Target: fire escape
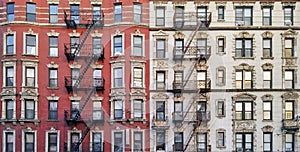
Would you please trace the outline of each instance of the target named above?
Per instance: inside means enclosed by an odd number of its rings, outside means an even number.
[[[82,101],[79,101],[79,108],[64,111],[64,118],[68,126],[73,128],[80,125],[85,127],[83,132],[80,137],[78,137],[77,141],[70,141],[70,146],[68,150],[68,142],[64,142],[64,151],[79,152],[80,150],[80,146],[83,142],[85,138],[88,134],[92,126],[96,123],[103,123],[103,110],[102,113],[101,118],[97,119],[99,121],[94,121],[91,112],[87,114],[83,113],[85,107],[90,100],[93,93],[97,94],[100,90],[103,94],[104,88],[104,79],[91,75],[87,75],[87,72],[93,62],[103,61],[104,57],[104,49],[102,44],[86,44],[86,40],[87,40],[92,30],[98,29],[102,29],[104,25],[104,16],[103,12],[83,11],[74,11],[69,12],[65,11],[64,14],[64,20],[68,29],[86,28],[82,38],[78,43],[64,43],[64,53],[69,63],[78,62],[83,63],[78,75],[65,76],[65,86],[68,92],[68,93],[77,94],[77,92],[81,91],[83,92]],[[102,144],[102,152],[103,150],[103,142]]]
[[[174,16],[174,29],[179,30],[190,30],[192,31],[183,47],[174,47],[174,60],[176,64],[180,64],[183,68],[183,65],[188,66],[187,63],[191,63],[192,65],[188,67],[186,74],[182,74],[182,78],[183,79],[179,80],[175,78],[173,82],[173,89],[174,97],[181,97],[184,93],[188,93],[189,96],[193,96],[188,103],[188,104],[183,111],[178,113],[174,111],[173,116],[173,121],[178,129],[182,130],[189,133],[187,140],[185,142],[182,138],[182,143],[175,143],[173,146],[173,151],[177,152],[198,151],[202,151],[198,147],[196,139],[197,133],[197,128],[199,128],[204,121],[207,122],[210,118],[210,113],[197,108],[197,101],[194,99],[199,96],[204,96],[206,99],[206,95],[210,90],[210,81],[208,78],[206,71],[200,71],[205,74],[205,78],[200,80],[191,80],[195,78],[191,77],[193,73],[197,72],[197,78],[199,71],[196,71],[197,67],[205,66],[211,54],[210,46],[204,45],[206,46],[193,45],[195,41],[195,37],[198,31],[203,31],[207,30],[210,24],[211,20],[211,15],[208,11],[202,16],[197,15],[194,13],[187,13],[179,14],[179,19],[176,13]]]

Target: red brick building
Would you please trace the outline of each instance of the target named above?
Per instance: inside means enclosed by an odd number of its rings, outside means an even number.
[[[104,0],[89,0],[85,1],[75,0],[39,0],[13,1],[3,0],[0,4],[0,47],[1,59],[0,72],[2,76],[0,80],[1,88],[0,120],[1,124],[0,143],[1,151],[32,151],[36,152],[47,151],[149,151],[149,88],[149,7],[149,2],[145,0],[116,1]]]

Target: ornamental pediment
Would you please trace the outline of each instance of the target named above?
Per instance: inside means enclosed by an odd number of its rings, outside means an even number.
[[[281,97],[286,100],[291,99],[298,99],[299,97],[299,95],[297,93],[293,92],[286,92],[288,93],[284,93]]]
[[[32,89],[28,88],[29,89],[24,89],[24,91],[19,93],[21,94],[19,95],[24,96],[38,96],[38,93],[34,90],[36,89]]]
[[[243,100],[252,100],[250,101],[255,100],[256,100],[256,98],[257,96],[247,93],[242,93],[238,94],[232,97],[234,101]]]
[[[159,93],[154,95],[153,94],[152,99],[168,99],[169,97],[169,96],[163,93]]]

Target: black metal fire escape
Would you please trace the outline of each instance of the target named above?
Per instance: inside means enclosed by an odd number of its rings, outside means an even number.
[[[207,13],[206,17],[201,19],[197,18],[194,26],[189,25],[185,27],[184,18],[181,24],[174,20],[174,28],[178,30],[187,29],[193,29],[192,33],[189,36],[186,42],[184,47],[179,50],[174,49],[174,57],[175,63],[179,61],[183,67],[183,60],[189,59],[189,61],[192,60],[192,66],[190,66],[187,73],[179,83],[174,80],[173,85],[173,90],[174,96],[179,97],[185,92],[189,92],[194,93],[194,95],[200,94],[205,96],[207,92],[210,91],[210,81],[206,78],[204,83],[204,87],[199,88],[198,86],[193,90],[184,90],[190,80],[190,78],[195,69],[199,65],[205,65],[210,56],[210,47],[205,47],[205,53],[201,53],[201,52],[197,46],[191,46],[192,43],[198,31],[207,30],[211,21],[211,14]],[[175,120],[173,116],[173,120],[178,128],[185,126],[190,126],[191,124],[193,128],[188,137],[188,140],[183,144],[181,148],[177,149],[176,145],[174,145],[174,151],[184,151],[182,152],[188,151],[187,149],[190,143],[197,133],[197,128],[201,125],[201,121],[206,120],[206,114],[205,114],[197,109],[196,111],[192,110],[194,103],[193,97],[189,102],[187,108],[183,112],[181,120]],[[180,25],[180,27],[175,26]],[[191,116],[193,117],[188,117]]]
[[[104,91],[104,79],[102,78],[96,80],[92,77],[87,76],[85,75],[90,67],[93,61],[103,60],[104,56],[103,44],[102,46],[97,52],[93,52],[93,45],[85,43],[89,36],[92,30],[96,28],[102,29],[104,25],[104,15],[101,11],[101,16],[97,16],[97,18],[91,15],[83,16],[87,14],[92,14],[92,12],[86,13],[79,13],[83,19],[87,19],[83,21],[75,21],[65,10],[64,15],[64,20],[66,24],[67,28],[75,28],[82,27],[87,28],[82,38],[78,44],[73,44],[69,43],[64,45],[64,52],[67,59],[69,63],[78,59],[84,59],[86,63],[80,73],[78,77],[68,76],[65,77],[65,86],[68,92],[68,93],[75,92],[82,90],[87,91],[86,95],[82,103],[79,108],[76,112],[72,111],[73,113],[65,111],[65,120],[68,125],[75,125],[80,122],[85,124],[86,127],[82,135],[79,140],[74,144],[70,146],[72,146],[71,151],[78,152],[81,144],[89,132],[93,124],[93,122],[89,120],[82,120],[81,115],[84,109],[93,93],[97,91]],[[65,152],[67,149],[65,146]]]

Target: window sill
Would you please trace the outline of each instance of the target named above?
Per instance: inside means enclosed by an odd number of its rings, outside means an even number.
[[[221,149],[221,150],[226,149],[226,146],[216,146],[216,148]]]
[[[48,58],[59,58],[59,56],[48,56]]]
[[[254,60],[256,58],[254,57],[237,57],[233,56],[234,60],[239,59],[244,59],[242,60],[246,59],[249,59]]]
[[[29,56],[36,57],[37,59],[38,55],[28,54],[22,54],[22,56]]]
[[[4,54],[1,56],[14,56],[15,58],[16,54]]]
[[[60,88],[58,87],[47,87],[47,89],[52,90],[58,90]]]
[[[20,125],[24,125],[24,123],[34,123],[36,127],[40,122],[40,120],[36,119],[19,119]]]
[[[271,120],[263,119],[262,122],[273,122],[273,120],[269,119]]]
[[[217,115],[216,117],[220,119],[222,119],[226,117],[225,115]]]
[[[5,125],[5,123],[12,123],[13,125],[17,125],[16,124],[18,120],[16,119],[0,119],[0,123],[1,121],[2,125]]]
[[[124,58],[126,56],[123,54],[119,54],[121,55],[113,55],[109,57],[113,58],[117,58],[120,57]]]
[[[269,59],[273,60],[275,58],[273,57],[261,57],[261,59]]]
[[[123,119],[111,119],[107,121],[112,125],[115,123],[119,123],[122,122],[123,124],[127,124],[125,123],[129,120],[125,118],[121,118]]]
[[[155,58],[157,57],[153,58],[153,60],[168,60],[170,58]]]
[[[217,22],[225,22],[225,19],[217,19]]]
[[[291,57],[280,57],[283,59],[297,59],[297,57],[293,57],[295,56]]]
[[[58,118],[57,120],[52,120],[48,119],[47,122],[59,122]]]
[[[226,52],[218,52],[215,54],[220,55],[226,55]]]
[[[143,122],[143,124],[147,124],[146,123],[148,120],[144,118],[131,118],[130,120],[129,118],[130,124],[133,124],[135,122]]]

